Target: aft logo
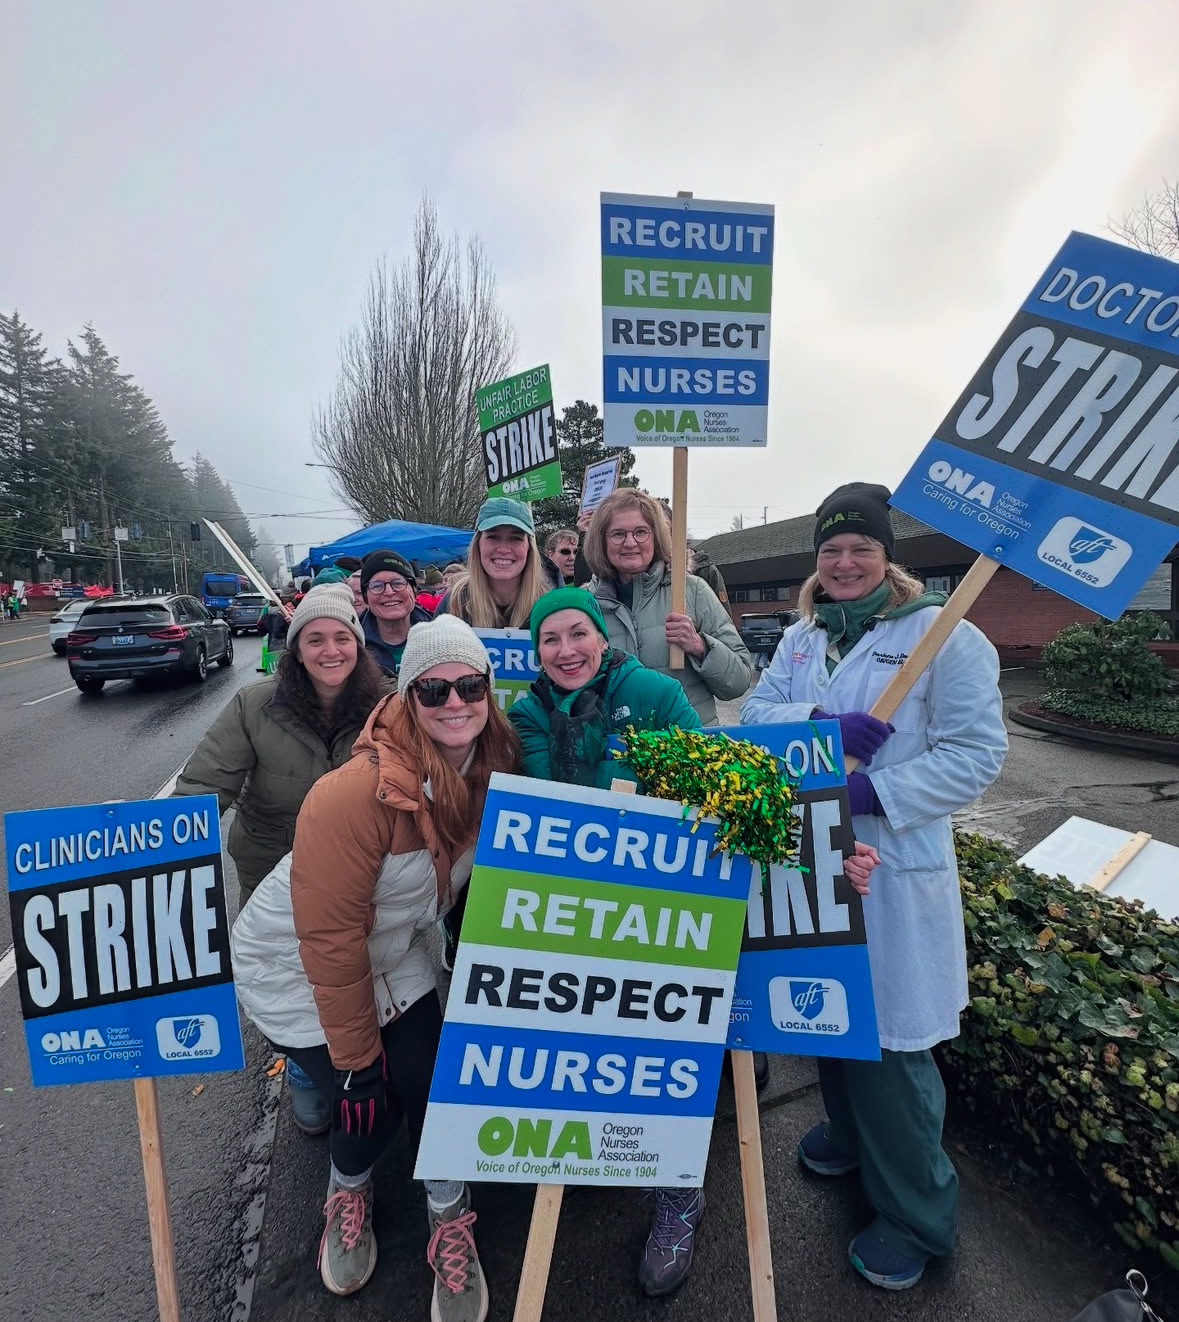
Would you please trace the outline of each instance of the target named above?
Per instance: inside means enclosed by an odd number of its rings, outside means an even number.
[[[768,986],[771,1020],[781,1032],[841,1035],[848,1033],[849,1021],[846,990],[841,982],[828,978],[814,979],[779,976],[771,979]]]
[[[156,1024],[157,1043],[160,1055],[164,1060],[201,1059],[217,1056],[221,1050],[217,1019],[210,1015],[190,1015],[181,1017],[170,1017],[158,1020]]]
[[[1058,520],[1039,546],[1037,554],[1039,560],[1093,587],[1105,587],[1113,581],[1132,555],[1131,544],[1089,523],[1071,516]]]

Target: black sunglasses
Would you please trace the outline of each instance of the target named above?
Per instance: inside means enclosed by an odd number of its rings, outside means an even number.
[[[490,682],[489,675],[467,675],[454,680],[438,678],[417,679],[411,685],[422,707],[435,708],[443,706],[448,700],[451,690],[455,690],[463,703],[472,704],[481,700],[487,696]]]

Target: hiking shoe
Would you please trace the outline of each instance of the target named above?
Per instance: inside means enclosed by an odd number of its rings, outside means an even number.
[[[432,1234],[427,1247],[427,1260],[435,1275],[431,1314],[431,1322],[483,1322],[487,1315],[489,1303],[486,1283],[474,1241],[473,1230],[476,1214],[470,1210],[470,1189],[465,1184],[458,1200],[439,1213],[430,1210],[429,1217]]]
[[[695,1234],[704,1211],[705,1201],[702,1189],[661,1189],[654,1190],[655,1207],[652,1223],[639,1265],[639,1282],[646,1295],[654,1297],[667,1295],[682,1285],[690,1270],[694,1252]]]
[[[331,1110],[331,1097],[317,1086],[307,1074],[288,1057],[285,1070],[290,1092],[294,1124],[306,1135],[315,1136],[325,1133],[330,1128]]]
[[[919,1281],[928,1262],[928,1257],[903,1254],[887,1243],[879,1228],[879,1223],[875,1222],[852,1239],[849,1245],[848,1254],[851,1265],[872,1284],[887,1290],[899,1291],[911,1288]]]
[[[374,1271],[377,1259],[377,1247],[372,1226],[372,1202],[373,1192],[371,1180],[357,1190],[341,1188],[333,1177],[323,1211],[326,1221],[320,1244],[317,1262],[325,1286],[334,1294],[347,1295],[355,1292],[366,1284]]]
[[[827,1121],[814,1126],[802,1137],[797,1146],[797,1154],[801,1163],[817,1174],[828,1177],[841,1176],[857,1169],[859,1165],[858,1158],[844,1152],[835,1146],[829,1138]]]

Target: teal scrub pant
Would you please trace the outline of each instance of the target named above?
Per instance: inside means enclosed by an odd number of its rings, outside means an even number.
[[[819,1058],[818,1064],[822,1094],[829,1119],[828,1138],[838,1149],[858,1157],[863,1191],[882,1222],[878,1227],[885,1241],[898,1252],[913,1256],[945,1256],[953,1251],[957,1234],[958,1176],[941,1143],[945,1106],[945,1088],[930,1050],[915,1052],[882,1051],[881,1061]]]

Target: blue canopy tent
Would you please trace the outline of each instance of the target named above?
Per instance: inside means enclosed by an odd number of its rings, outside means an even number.
[[[362,558],[371,551],[384,548],[392,549],[419,566],[432,563],[441,567],[450,561],[465,558],[473,535],[472,531],[442,526],[414,523],[395,519],[379,523],[347,535],[329,544],[310,548],[307,560],[293,572],[311,573],[345,555]]]

